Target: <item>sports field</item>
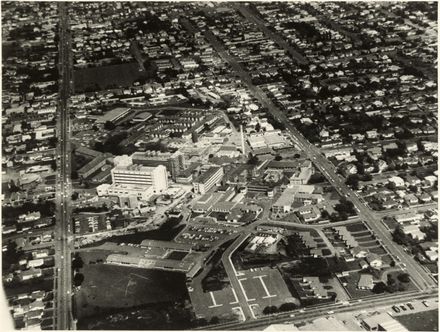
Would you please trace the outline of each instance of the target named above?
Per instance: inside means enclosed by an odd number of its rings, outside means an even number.
[[[82,317],[92,315],[99,312],[103,309],[118,308],[126,308],[151,303],[173,302],[187,297],[187,290],[185,284],[185,274],[163,271],[142,269],[129,267],[103,264],[91,264],[84,266],[81,270],[85,278],[80,290],[75,296],[78,317]]]

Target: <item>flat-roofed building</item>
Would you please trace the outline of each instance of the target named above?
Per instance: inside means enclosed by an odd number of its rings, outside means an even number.
[[[277,201],[273,204],[272,209],[273,214],[281,215],[285,214],[290,213],[292,209],[292,205],[296,198],[295,197],[299,194],[303,194],[297,198],[298,201],[303,201],[306,199],[303,197],[309,197],[309,199],[312,199],[311,196],[315,188],[313,185],[294,185],[291,187],[286,188]]]
[[[182,174],[185,169],[185,156],[181,152],[177,151],[173,153],[169,152],[149,151],[144,152],[135,152],[132,156],[132,160],[133,164],[137,164],[147,166],[156,166],[161,165],[165,166],[167,170],[170,174],[172,179],[175,180]]]
[[[374,331],[381,331],[400,332],[404,332],[409,330],[390,315],[387,313],[381,313],[379,314],[373,315],[362,320],[362,324],[367,330]]]
[[[128,115],[131,110],[130,108],[118,107],[100,116],[95,122],[103,124],[107,122],[107,121],[115,123],[123,118]]]
[[[168,181],[167,176],[166,167],[162,165],[159,165],[155,167],[151,167],[138,165],[130,165],[128,166],[117,166],[111,170],[113,184],[126,186],[143,187],[153,187],[155,193],[160,193],[164,191],[168,188]]]
[[[111,157],[111,154],[100,154],[100,155],[91,160],[91,161],[78,170],[78,175],[83,178],[87,178],[105,165],[107,161],[107,159]]]
[[[214,185],[218,184],[222,180],[224,173],[223,168],[221,167],[211,167],[207,170],[196,179],[195,179],[193,183],[195,193],[204,194],[211,189]]]

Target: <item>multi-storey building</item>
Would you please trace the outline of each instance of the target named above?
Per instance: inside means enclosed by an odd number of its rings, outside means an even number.
[[[211,189],[214,185],[218,184],[222,180],[224,173],[223,168],[221,167],[211,167],[197,178],[198,179],[195,179],[193,184],[195,193],[204,194]]]
[[[181,153],[177,151],[173,153],[167,152],[163,153],[156,151],[149,151],[145,152],[137,152],[132,155],[133,164],[137,164],[147,166],[156,166],[161,165],[165,166],[167,170],[170,174],[172,179],[175,180],[181,175],[185,168],[185,156]]]
[[[114,185],[130,186],[139,187],[153,187],[155,193],[159,193],[165,191],[168,187],[168,183],[166,167],[162,165],[159,165],[155,167],[150,167],[138,165],[130,165],[128,166],[117,166],[112,169],[111,173],[112,177],[112,181]]]

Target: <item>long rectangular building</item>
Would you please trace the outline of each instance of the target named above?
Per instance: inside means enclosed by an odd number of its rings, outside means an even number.
[[[211,189],[214,185],[218,184],[222,180],[224,173],[223,168],[221,167],[210,167],[206,172],[202,174],[196,179],[195,179],[193,184],[195,193],[204,194]]]
[[[118,185],[124,185],[140,187],[153,187],[155,192],[157,193],[165,191],[168,187],[168,183],[167,174],[165,166],[161,165],[155,167],[151,167],[136,165],[131,165],[129,166],[117,166],[111,170],[113,184]]]
[[[165,166],[167,170],[170,174],[172,179],[176,180],[179,175],[184,171],[185,167],[185,156],[178,151],[174,152],[175,153],[167,152],[162,153],[157,151],[148,151],[146,152],[136,152],[132,155],[132,159],[133,163],[146,166],[156,166],[161,165]]]

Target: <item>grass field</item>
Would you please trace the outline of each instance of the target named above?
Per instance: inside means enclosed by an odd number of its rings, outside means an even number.
[[[77,70],[74,73],[75,92],[83,92],[87,89],[90,88],[102,90],[114,85],[124,87],[130,86],[137,80],[145,77],[145,73],[139,71],[139,65],[135,62],[129,63],[115,65],[96,67]]]
[[[153,270],[140,269],[136,268],[103,264],[92,264],[84,266],[81,270],[84,276],[84,280],[79,291],[75,296],[77,312],[78,317],[82,317],[92,315],[106,309],[119,308],[126,308],[143,305],[149,303],[160,303],[177,301],[187,297],[187,290],[185,284],[185,278],[184,274]]]
[[[438,331],[438,310],[431,310],[429,311],[425,311],[407,315],[397,316],[396,319],[402,324],[410,331]]]
[[[351,232],[356,232],[363,231],[367,230],[366,226],[362,223],[356,223],[346,226],[347,230]]]

